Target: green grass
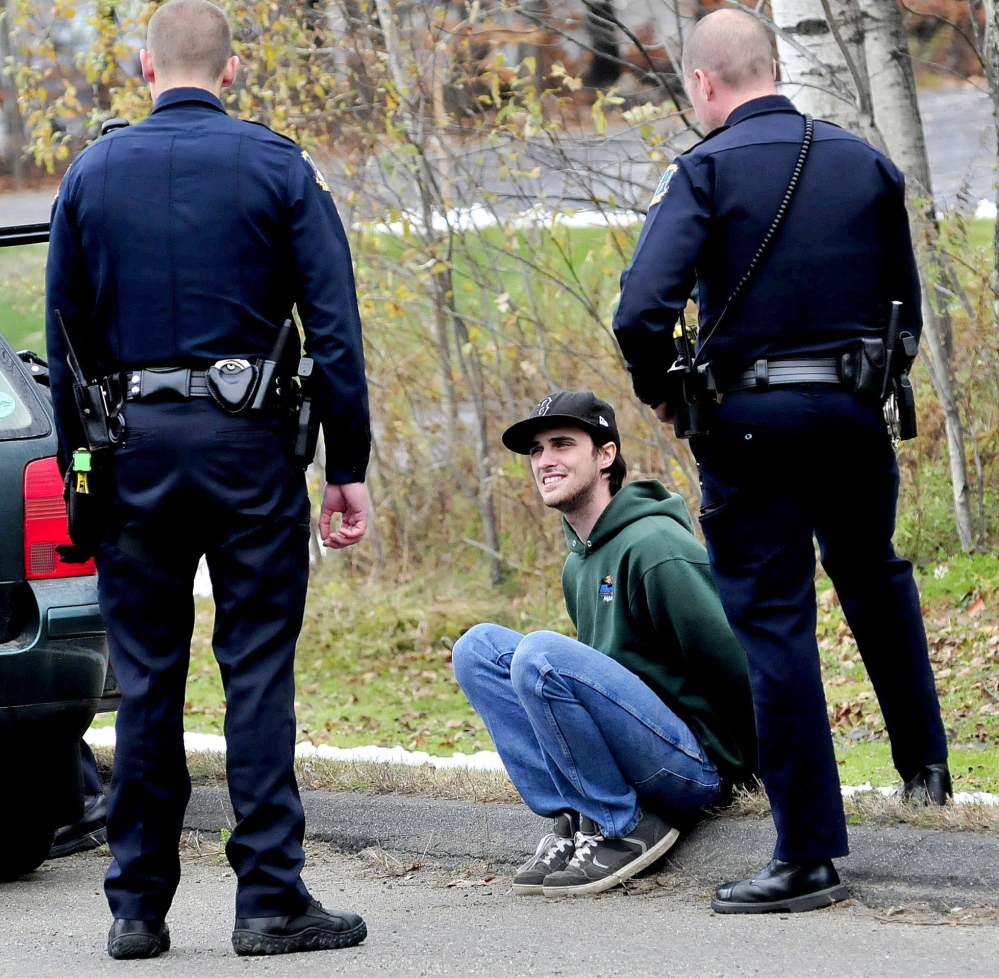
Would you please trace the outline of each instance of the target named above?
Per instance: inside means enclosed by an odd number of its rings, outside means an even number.
[[[44,269],[47,246],[43,244],[12,248],[0,249],[0,331],[15,349],[30,348],[43,355],[45,347],[44,326]]]
[[[343,578],[323,568],[312,588],[298,658],[298,739],[344,747],[372,744],[445,754],[492,749],[490,739],[454,681],[450,665],[450,646],[458,636],[477,621],[492,620],[523,631],[546,628],[572,632],[562,604],[555,568],[545,579],[533,577],[512,583],[504,595],[491,590],[482,579],[458,570],[389,585]],[[951,766],[957,790],[999,792],[999,561],[995,556],[969,555],[950,558],[943,574],[940,565],[919,570],[933,665],[951,747]],[[820,644],[827,697],[843,784],[898,784],[877,702],[828,581],[820,577]],[[218,671],[210,652],[211,603],[201,601],[188,685],[186,730],[221,734],[224,714]]]

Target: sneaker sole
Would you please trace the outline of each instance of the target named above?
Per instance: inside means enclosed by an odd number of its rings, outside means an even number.
[[[730,902],[712,898],[711,908],[718,914],[743,914],[777,912],[805,912],[826,907],[849,898],[850,894],[847,885],[840,884],[819,891],[781,900],[754,903],[742,902]]]
[[[543,892],[546,897],[554,898],[592,895],[612,888],[624,882],[656,861],[675,844],[680,834],[677,829],[671,828],[669,832],[654,846],[649,849],[641,856],[607,877],[578,885],[543,887]]]
[[[238,930],[233,932],[232,945],[236,954],[241,956],[258,955],[267,955],[346,948],[360,944],[367,936],[366,924],[362,921],[358,926],[351,930],[340,932],[333,932],[323,928],[309,928],[296,934],[282,937],[264,935],[248,930]]]
[[[542,895],[544,891],[543,884],[539,883],[533,884],[518,883],[514,882],[512,888],[513,893],[517,895]]]

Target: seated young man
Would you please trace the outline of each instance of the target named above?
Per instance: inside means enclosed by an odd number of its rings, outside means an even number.
[[[543,399],[528,418],[511,426],[502,437],[509,450],[530,456],[533,474],[544,504],[561,511],[569,550],[562,577],[565,600],[579,640],[545,630],[524,635],[496,624],[478,624],[458,640],[452,653],[456,678],[486,726],[518,791],[534,813],[554,819],[553,830],[514,877],[514,892],[549,896],[588,895],[612,888],[654,862],[675,843],[680,827],[752,775],[757,760],[754,721],[745,655],[730,630],[710,577],[707,553],[694,536],[684,501],[653,479],[621,486],[626,471],[613,409],[590,392],[560,392]]]

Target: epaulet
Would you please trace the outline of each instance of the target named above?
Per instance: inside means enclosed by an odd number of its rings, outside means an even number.
[[[283,139],[297,146],[296,141],[287,136],[282,133],[278,132],[267,125],[265,123],[250,119],[251,120],[243,120],[263,128]]]

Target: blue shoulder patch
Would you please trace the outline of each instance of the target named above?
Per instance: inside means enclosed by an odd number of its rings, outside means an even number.
[[[674,163],[669,165],[664,172],[652,198],[649,205],[650,208],[658,204],[666,194],[670,183],[674,175],[678,169],[678,165]]]

